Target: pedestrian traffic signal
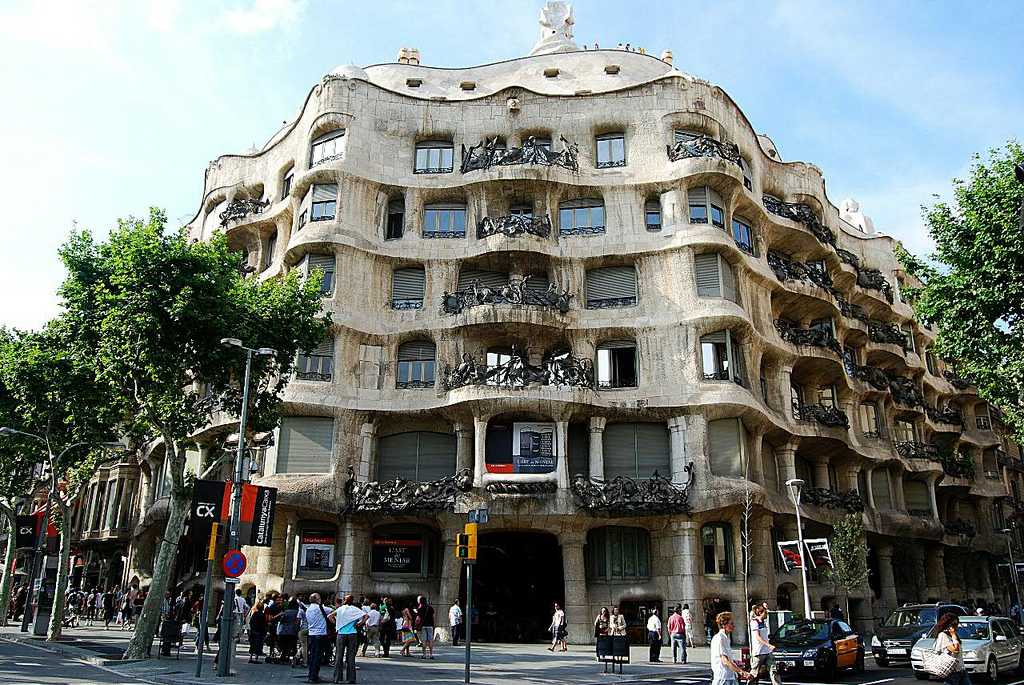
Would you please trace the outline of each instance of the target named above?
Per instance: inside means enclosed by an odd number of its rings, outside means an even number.
[[[478,524],[473,523],[465,525],[464,533],[457,535],[457,558],[465,560],[477,560],[477,554]]]

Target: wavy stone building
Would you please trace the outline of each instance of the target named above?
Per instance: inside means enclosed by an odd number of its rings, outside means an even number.
[[[407,599],[423,593],[441,607],[466,591],[453,543],[469,509],[488,509],[474,593],[485,637],[529,640],[544,631],[554,600],[567,607],[572,640],[589,641],[593,616],[603,606],[620,605],[638,630],[647,608],[689,602],[702,632],[706,609],[742,608],[746,567],[749,596],[801,611],[800,576],[783,572],[775,542],[797,536],[786,480],[803,478],[807,537],[825,537],[846,512],[861,513],[869,534],[870,585],[850,598],[854,622],[864,629],[902,600],[1004,598],[995,572],[1006,542],[996,532],[1019,506],[1020,450],[999,436],[998,417],[928,350],[935,337],[901,298],[902,272],[889,237],[877,233],[852,200],[839,209],[826,196],[822,173],[813,163],[785,162],[721,88],[673,68],[671,54],[580,48],[572,40],[572,15],[561,2],[542,10],[542,39],[527,57],[466,69],[424,67],[416,50],[402,50],[398,63],[339,67],[314,86],[296,116],[261,148],[218,158],[207,168],[201,209],[188,228],[198,240],[223,231],[259,279],[322,269],[324,302],[335,322],[327,343],[301,357],[274,446],[266,453],[258,482],[280,488],[274,548],[252,548],[244,588],[367,592]],[[145,519],[136,532],[143,544],[155,534],[159,454],[143,460]],[[834,587],[812,578],[810,597],[818,609],[836,599]],[[749,540],[741,536],[746,495],[751,499]]]

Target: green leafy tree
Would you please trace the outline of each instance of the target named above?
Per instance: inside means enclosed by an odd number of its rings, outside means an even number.
[[[1010,142],[1002,149],[992,149],[987,160],[975,155],[968,180],[953,179],[953,203],[939,202],[924,209],[924,217],[937,250],[925,262],[901,249],[896,253],[909,273],[921,280],[921,287],[908,289],[907,295],[921,319],[938,325],[935,352],[955,363],[956,372],[975,383],[980,396],[1004,411],[1007,423],[1019,436],[1024,425],[1024,280],[1024,230],[1020,230],[1024,187],[1015,180],[1014,165],[1024,162],[1024,149],[1016,142]]]
[[[269,429],[278,421],[282,393],[290,377],[297,351],[316,348],[331,322],[323,313],[318,278],[302,282],[296,273],[273,280],[245,279],[239,269],[240,259],[229,251],[223,235],[205,243],[192,241],[184,233],[168,231],[163,211],[153,209],[147,221],[132,219],[121,221],[106,243],[98,243],[87,231],[74,234],[60,253],[70,274],[60,290],[69,320],[73,321],[79,348],[88,351],[98,372],[117,393],[132,404],[136,425],[161,443],[172,483],[169,513],[162,542],[157,553],[150,589],[125,658],[146,658],[158,623],[160,604],[168,584],[190,497],[185,471],[185,451],[195,433],[207,424],[211,409],[221,409],[237,416],[241,405],[240,377],[244,371],[244,360],[236,350],[219,345],[223,338],[237,338],[250,347],[267,347],[277,350],[276,357],[254,357],[250,403],[251,430]]]
[[[841,589],[846,595],[846,617],[852,621],[849,608],[849,594],[863,587],[868,580],[867,547],[864,529],[860,514],[848,514],[834,526],[829,542],[833,566],[825,572],[827,579],[835,587],[837,595]]]

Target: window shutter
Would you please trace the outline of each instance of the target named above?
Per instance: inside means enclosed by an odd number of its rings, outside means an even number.
[[[688,201],[690,206],[707,206],[708,189],[705,185],[688,189]]]
[[[340,129],[342,130],[337,130],[326,133],[315,138],[311,141],[311,145],[315,145],[335,138],[339,138],[345,135],[345,129]]]
[[[570,477],[580,474],[589,477],[589,445],[590,435],[588,425],[583,423],[570,423],[568,431],[568,468]]]
[[[712,475],[738,478],[743,476],[740,424],[738,419],[726,419],[708,422],[709,456]]]
[[[398,349],[398,361],[431,361],[435,359],[436,348],[435,344],[429,340],[414,340],[401,344]]]
[[[425,271],[423,267],[394,269],[393,276],[392,298],[395,300],[410,300],[423,299],[425,291]]]
[[[701,336],[701,343],[727,343],[727,332],[723,330]]]
[[[710,197],[711,204],[724,209],[725,205],[722,196],[716,191],[712,189],[708,189]]]
[[[419,432],[419,438],[417,480],[423,482],[432,481],[455,473],[457,460],[456,456],[457,442],[456,435],[431,432]]]
[[[418,432],[407,432],[380,438],[378,446],[378,456],[377,480],[382,482],[402,478],[409,480],[416,480],[416,470],[418,439]]]
[[[388,202],[388,214],[404,214],[404,207],[405,205],[404,200],[398,199],[400,200],[393,200]]]
[[[780,483],[779,480],[777,459],[774,447],[768,441],[762,441],[762,468],[764,481],[763,485],[768,489],[774,492],[778,492]]]
[[[314,184],[312,187],[312,202],[334,201],[337,199],[338,191],[338,184]]]
[[[636,273],[634,267],[630,266],[596,268],[587,272],[586,285],[586,297],[588,301],[632,298],[636,298]]]
[[[702,297],[722,297],[722,285],[719,278],[720,258],[718,253],[705,253],[696,255],[695,264],[698,295]]]
[[[287,417],[282,419],[280,431],[280,444],[278,448],[277,473],[330,473],[333,444],[334,420],[329,418],[309,417]]]
[[[875,469],[871,475],[872,492],[876,509],[888,510],[892,509],[892,496],[890,486],[889,474],[887,469]]]
[[[723,296],[728,300],[738,304],[735,275],[731,266],[725,259],[718,254],[720,271],[722,279],[722,288]]]
[[[460,272],[459,276],[457,289],[461,292],[472,288],[475,281],[480,280],[482,285],[492,289],[497,290],[505,286],[508,282],[508,274],[502,272],[478,270],[466,270]]]
[[[669,438],[669,431],[664,423],[636,423],[637,478],[650,478],[656,469],[661,477],[671,478],[671,468]]]
[[[536,293],[542,293],[546,292],[549,286],[549,281],[548,276],[545,272],[540,274],[530,274],[529,280],[527,282],[527,289]]]
[[[635,423],[612,423],[606,425],[603,435],[603,448],[606,480],[616,476],[637,477]]]
[[[908,510],[930,510],[931,508],[927,485],[923,482],[914,480],[906,482],[905,487],[905,502]]]
[[[334,357],[334,338],[329,335],[315,349],[305,353],[305,356],[319,356]]]
[[[333,272],[335,268],[335,256],[332,254],[309,254],[306,258],[306,271],[308,273],[316,269],[319,269],[325,272]]]

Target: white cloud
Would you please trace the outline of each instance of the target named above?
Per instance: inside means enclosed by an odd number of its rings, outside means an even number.
[[[224,11],[218,19],[218,24],[223,28],[239,35],[250,35],[278,29],[289,30],[296,28],[306,8],[306,0],[254,0],[247,7],[240,5]]]

